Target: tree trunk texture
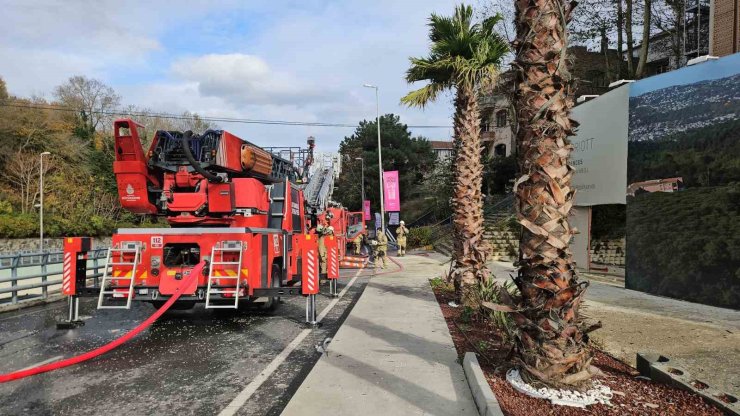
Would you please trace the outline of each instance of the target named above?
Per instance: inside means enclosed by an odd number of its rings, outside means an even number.
[[[638,79],[642,78],[645,74],[650,41],[651,18],[652,14],[651,7],[652,0],[645,0],[643,19],[643,27],[642,42],[640,50],[639,59],[636,71],[635,76]]]
[[[634,48],[632,26],[632,0],[626,0],[625,27],[625,32],[627,44],[627,66],[628,76],[630,79],[634,79],[635,72],[634,71],[634,58],[633,60]]]
[[[455,100],[455,118],[454,122],[456,147],[453,198],[454,260],[451,275],[460,291],[461,302],[465,306],[477,310],[480,304],[477,294],[477,283],[488,278],[486,261],[489,250],[487,242],[483,238],[482,180],[483,168],[481,159],[480,116],[476,94],[471,87],[459,86]]]
[[[517,37],[513,45],[516,52],[514,67],[517,74],[516,100],[518,112],[520,152],[519,156],[520,174],[514,188],[517,198],[517,216],[523,228],[519,246],[520,256],[518,276],[514,279],[520,295],[502,301],[514,306],[513,317],[517,327],[515,334],[517,356],[524,378],[529,381],[556,387],[583,387],[596,370],[590,366],[592,356],[577,312],[588,282],[578,282],[568,244],[576,230],[570,227],[568,219],[576,190],[570,186],[574,169],[567,163],[573,148],[568,139],[577,123],[568,117],[572,107],[570,63],[566,56],[568,39],[566,29],[574,4],[559,0],[516,0]]]

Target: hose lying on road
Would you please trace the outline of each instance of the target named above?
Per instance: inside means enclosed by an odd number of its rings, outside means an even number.
[[[4,374],[0,374],[0,383],[11,381],[42,373],[47,372],[74,365],[89,360],[112,350],[133,338],[149,326],[170,308],[175,301],[181,296],[183,289],[189,286],[200,276],[205,265],[205,261],[194,267],[189,276],[182,280],[172,296],[152,315],[136,327],[122,336],[105,345],[88,352],[81,355],[24,370]]]
[[[372,267],[372,265],[368,258],[366,266],[371,273],[364,274],[361,276],[369,276],[374,277],[388,274],[402,272],[406,270],[401,263],[395,260],[389,256],[390,261],[398,266],[398,270],[391,270],[385,271],[378,273],[375,272],[376,268]]]

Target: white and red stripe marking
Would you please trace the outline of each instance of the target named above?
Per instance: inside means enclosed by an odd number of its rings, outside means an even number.
[[[72,252],[67,252],[64,254],[63,269],[62,290],[63,294],[69,295],[74,293],[71,293],[72,263]]]
[[[309,293],[313,293],[316,291],[318,282],[317,269],[316,252],[313,250],[307,250],[307,273],[306,280],[307,288]]]
[[[339,277],[339,265],[337,249],[333,248],[329,250],[329,257],[328,261],[329,265],[329,278],[336,279]]]

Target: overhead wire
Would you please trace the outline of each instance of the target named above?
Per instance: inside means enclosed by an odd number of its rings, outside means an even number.
[[[192,115],[181,115],[169,113],[155,113],[118,110],[93,110],[92,114],[115,116],[144,117],[153,117],[165,119],[186,120],[191,120],[196,119],[206,121],[229,123],[270,125],[297,126],[324,127],[357,128],[357,124],[344,123],[314,122],[279,120],[256,119],[242,118],[223,117]],[[5,107],[22,108],[43,110],[73,112],[76,113],[80,111],[79,109],[68,107],[53,105],[25,104],[8,103],[0,103],[0,106]],[[434,129],[441,128],[448,129],[452,126],[432,125],[407,125],[408,128],[427,128]]]

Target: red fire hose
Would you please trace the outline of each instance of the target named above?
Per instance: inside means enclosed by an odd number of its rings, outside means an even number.
[[[173,295],[152,315],[136,327],[121,337],[114,340],[107,344],[81,355],[24,370],[4,374],[0,374],[0,383],[11,381],[42,373],[47,372],[74,365],[91,359],[108,352],[114,349],[133,338],[149,326],[168,310],[171,306],[181,295],[182,289],[190,286],[195,279],[200,275],[206,262],[202,262],[194,267],[188,277],[180,282]]]

